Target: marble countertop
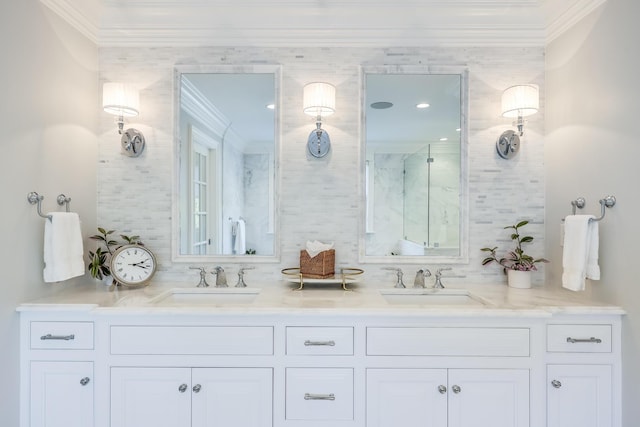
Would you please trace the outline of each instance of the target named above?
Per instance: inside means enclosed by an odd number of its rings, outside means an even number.
[[[621,307],[588,299],[584,294],[553,287],[536,287],[529,289],[513,289],[503,284],[489,285],[448,286],[443,290],[406,288],[398,293],[409,294],[402,297],[403,303],[390,303],[382,294],[396,291],[392,286],[365,282],[349,285],[350,291],[343,290],[339,284],[306,284],[304,290],[296,290],[297,286],[284,280],[269,283],[256,284],[240,291],[252,294],[251,301],[207,301],[206,295],[189,295],[189,301],[166,299],[173,292],[201,292],[193,284],[168,282],[153,283],[144,288],[110,287],[93,283],[62,291],[52,296],[22,304],[18,307],[17,311],[90,311],[96,314],[159,314],[163,313],[186,314],[209,314],[218,313],[241,314],[328,314],[371,315],[472,316],[548,317],[554,314],[617,315],[626,313]],[[423,293],[469,295],[471,301],[467,303],[447,302],[441,303],[419,302],[421,297],[414,294]],[[211,287],[204,291],[234,293],[238,288],[231,287],[221,289]]]

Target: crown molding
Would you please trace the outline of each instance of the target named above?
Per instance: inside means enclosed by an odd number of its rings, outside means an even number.
[[[577,0],[568,8],[562,12],[555,15],[555,19],[550,21],[546,28],[546,34],[545,45],[547,45],[564,33],[596,9],[606,2],[606,0]]]
[[[112,47],[123,46],[157,47],[164,46],[227,46],[294,47],[307,46],[330,47],[393,47],[397,46],[480,47],[520,47],[543,46],[556,38],[607,0],[405,0],[381,3],[370,0],[325,0],[322,5],[304,0],[188,0],[181,1],[133,0],[124,3],[120,0],[39,0],[42,4],[57,14],[98,46]],[[216,20],[207,20],[205,16],[215,16]],[[290,22],[297,23],[299,27],[291,27]]]
[[[70,2],[66,0],[40,0],[40,2],[51,10],[95,44],[99,45],[98,35],[99,31],[98,26],[88,17],[79,10],[74,2]]]

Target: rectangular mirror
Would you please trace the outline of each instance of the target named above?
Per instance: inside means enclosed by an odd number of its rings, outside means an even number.
[[[176,107],[175,168],[173,227],[173,260],[210,262],[221,256],[226,262],[237,256],[239,262],[268,262],[277,260],[277,219],[276,215],[279,94],[279,66],[186,66],[176,69],[175,78]]]
[[[405,263],[429,262],[444,263],[467,263],[467,153],[466,146],[467,76],[465,70],[458,70],[394,66],[364,67],[362,76],[363,88],[363,135],[362,224],[360,257],[362,262]]]

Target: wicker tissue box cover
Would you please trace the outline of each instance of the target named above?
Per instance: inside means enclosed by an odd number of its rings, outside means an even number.
[[[306,250],[300,250],[300,272],[303,276],[311,278],[318,278],[322,279],[334,276],[335,270],[335,249],[326,250],[311,258]]]

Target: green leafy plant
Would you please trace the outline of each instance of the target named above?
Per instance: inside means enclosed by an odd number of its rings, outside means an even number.
[[[521,221],[514,225],[504,227],[504,229],[512,229],[511,240],[515,242],[516,246],[513,251],[508,252],[506,256],[502,258],[498,258],[496,254],[498,247],[488,248],[490,247],[482,248],[480,251],[487,252],[491,255],[483,259],[482,265],[487,265],[496,262],[502,266],[506,275],[506,270],[532,271],[537,269],[535,264],[540,263],[548,263],[549,261],[544,258],[534,258],[524,252],[523,244],[533,242],[533,236],[521,235],[521,228],[527,225],[530,221]]]
[[[140,240],[140,236],[129,236],[122,234],[120,236],[125,242],[119,242],[113,239],[112,235],[116,230],[107,230],[98,226],[98,233],[89,238],[100,242],[98,247],[93,251],[88,251],[89,259],[88,269],[92,277],[102,280],[104,277],[112,275],[109,266],[111,257],[116,250],[125,244],[136,244],[141,246],[145,246]]]

